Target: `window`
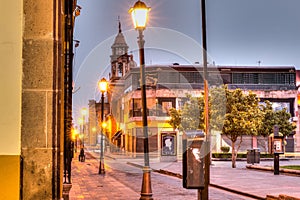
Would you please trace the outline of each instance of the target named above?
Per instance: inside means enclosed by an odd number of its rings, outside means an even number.
[[[129,105],[129,116],[132,117],[141,117],[142,115],[142,100],[140,99],[131,99]],[[156,102],[154,98],[147,98],[147,116],[155,116],[156,106]]]
[[[133,99],[133,117],[142,116],[142,103],[141,99]]]
[[[171,107],[175,108],[175,98],[158,98],[158,116],[166,116],[170,115],[168,113]]]
[[[203,79],[202,74],[199,73],[201,72],[196,71],[198,72],[181,72],[180,81],[182,83],[187,83],[185,82],[192,83],[203,83]]]
[[[295,74],[291,73],[233,73],[232,76],[232,84],[278,84],[291,85],[295,84]]]

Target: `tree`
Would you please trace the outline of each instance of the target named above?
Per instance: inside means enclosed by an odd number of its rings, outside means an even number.
[[[170,108],[169,112],[170,118],[170,120],[168,120],[168,123],[172,126],[173,130],[178,129],[180,129],[181,125],[181,112],[180,110],[176,110],[176,108]]]
[[[283,136],[287,136],[293,131],[296,129],[296,125],[294,123],[290,122],[291,116],[291,115],[287,110],[286,108],[283,109],[275,112],[276,116],[277,123],[276,121],[276,123],[279,127],[279,132],[283,134]]]
[[[274,111],[273,110],[272,105],[269,101],[265,101],[263,105],[262,103],[260,106],[261,111],[262,109],[262,123],[258,132],[258,134],[266,138],[267,137],[271,134],[273,133],[273,128],[276,123],[276,116]],[[267,151],[268,144],[267,140],[265,143],[265,148]]]
[[[272,107],[272,103],[266,100],[264,105],[261,105],[261,109],[263,113],[262,125],[261,126],[259,131],[259,135],[266,137],[272,134],[273,132],[273,127],[276,125],[280,126],[279,127],[279,132],[284,136],[288,136],[291,132],[295,130],[296,126],[296,125],[291,122],[290,123],[291,114],[287,111],[286,107],[281,110],[274,111]]]
[[[236,168],[236,158],[243,139],[243,135],[258,135],[262,125],[263,113],[259,106],[259,100],[256,95],[250,91],[246,94],[243,93],[241,89],[229,90],[225,84],[223,87],[215,87],[210,90],[209,105],[209,109],[210,129],[220,130],[225,136],[231,140],[232,154],[232,167]],[[193,97],[189,96],[189,101],[184,104],[182,111],[174,111],[170,112],[171,118],[169,122],[174,128],[174,122],[179,122],[176,126],[184,130],[189,130],[204,129],[204,101],[203,96],[199,97]]]
[[[227,103],[226,96],[226,90],[225,86],[221,87],[215,87],[210,90],[209,106],[209,110],[210,114],[209,121],[210,129],[218,130],[221,131],[223,127],[224,123],[225,116],[226,112]]]
[[[236,158],[240,147],[243,140],[243,135],[257,135],[261,124],[262,113],[258,106],[259,100],[255,94],[250,91],[248,94],[244,94],[241,89],[229,90],[227,86],[222,87],[224,88],[226,99],[225,113],[223,123],[221,122],[212,123],[216,129],[220,129],[225,136],[231,140],[232,154],[232,167],[235,168],[236,166]],[[220,111],[213,109],[213,112],[215,112],[216,118],[221,118],[223,114],[224,110]],[[220,98],[216,92],[212,97],[213,101],[216,101],[216,99]],[[219,115],[221,117],[216,117]]]
[[[176,110],[175,108],[171,108],[169,111],[170,119],[168,122],[173,128],[173,129],[186,130],[199,130],[199,129],[203,130],[204,128],[204,101],[203,96],[199,97],[193,97],[189,95],[187,95],[188,99],[189,99],[184,105],[182,109],[183,110]]]
[[[273,128],[274,126],[277,122],[275,112],[273,111],[272,104],[268,101],[263,102],[265,103],[260,106],[263,114],[262,123],[259,130],[259,135],[266,137],[273,133]]]
[[[203,130],[204,128],[204,100],[203,96],[198,97],[194,97],[188,96],[189,99],[190,100],[185,103],[181,112],[181,128],[184,130]]]

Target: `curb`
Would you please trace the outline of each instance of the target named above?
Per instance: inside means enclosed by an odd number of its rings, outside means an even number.
[[[213,187],[227,191],[241,195],[256,199],[263,200],[267,199],[264,197],[257,196],[252,194],[243,192],[236,190],[226,187],[225,187],[218,185],[210,183],[209,185]]]
[[[232,161],[232,159],[230,158],[212,158],[212,161]],[[292,158],[280,158],[280,161],[287,161],[294,160],[298,160],[300,159]],[[274,158],[260,158],[260,161],[270,161],[274,160]],[[247,158],[237,158],[236,161],[247,161]]]
[[[263,197],[262,197],[255,195],[243,192],[226,187],[218,185],[211,183],[209,183],[209,186],[213,187],[227,191],[241,195],[256,199],[264,200],[267,198]],[[165,170],[159,169],[161,170],[155,170],[155,172],[156,172],[167,175],[179,178],[180,179],[182,179],[182,175],[177,173],[175,173]]]
[[[256,199],[266,199],[266,197],[263,197],[248,193],[247,193],[233,189],[211,183],[210,182],[209,186],[223,190],[237,194],[248,197]],[[166,175],[175,177],[181,179],[183,178],[181,174],[161,169],[157,169],[151,168],[152,171],[158,173]],[[266,167],[254,165],[246,165],[246,168],[249,169],[259,170],[266,171],[273,171],[273,168],[271,167]],[[283,169],[278,170],[282,173],[291,174],[298,176],[300,176],[300,172],[299,170]],[[144,166],[140,164],[128,161],[126,164],[142,169]],[[117,159],[113,157],[106,155],[108,158],[113,159]],[[281,160],[289,160],[285,158]],[[215,159],[218,160],[220,159]]]
[[[227,191],[241,195],[256,199],[263,200],[267,199],[266,198],[243,192],[239,191],[233,189],[218,185],[210,183],[209,182],[209,186],[213,187]],[[151,168],[153,172],[154,172],[166,175],[175,177],[181,179],[183,178],[181,174],[172,172],[166,170],[160,169],[159,170]],[[127,164],[140,168],[144,168],[143,167],[142,165],[130,162],[127,162]]]
[[[274,168],[270,167],[266,167],[253,165],[247,165],[246,168],[248,169],[252,169],[266,171],[274,171]],[[300,176],[300,170],[296,170],[288,169],[279,168],[279,172],[281,172],[287,174],[295,175]]]

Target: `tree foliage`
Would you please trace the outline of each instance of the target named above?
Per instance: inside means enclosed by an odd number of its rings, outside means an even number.
[[[222,129],[222,133],[232,140],[232,142],[236,142],[238,137],[240,137],[243,135],[257,135],[261,122],[261,111],[258,106],[259,101],[257,97],[254,93],[250,92],[248,94],[244,94],[241,89],[230,90],[226,87],[225,89],[227,102],[226,105],[226,112],[225,116],[224,125]]]
[[[203,96],[198,97],[194,97],[188,96],[189,100],[185,103],[183,109],[182,108],[181,122],[181,126],[182,130],[203,130],[204,128],[204,100]]]
[[[266,137],[273,133],[273,127],[276,125],[280,126],[279,127],[279,131],[283,136],[287,136],[288,135],[293,131],[295,130],[296,126],[296,125],[291,122],[290,123],[291,115],[287,110],[288,109],[284,108],[281,110],[274,111],[272,107],[272,105],[269,101],[265,101],[263,106],[262,104],[261,109],[263,113],[263,117],[262,121],[261,128],[259,131],[259,134],[265,137]]]
[[[267,136],[273,133],[274,124],[279,126],[279,131],[285,136],[291,133],[295,129],[295,125],[290,122],[289,120],[291,116],[286,109],[278,111],[273,111],[271,102],[266,101],[264,105],[259,104],[259,99],[256,94],[255,94],[250,91],[244,92],[240,89],[231,90],[226,85],[219,87],[211,88],[209,99],[209,121],[210,129],[218,130],[231,140],[232,154],[232,167],[236,168],[236,162],[235,164],[237,154],[243,140],[243,135],[260,135]],[[181,130],[195,130],[200,129],[204,130],[204,100],[203,95],[199,97],[194,97],[188,96],[189,100],[183,106],[182,110],[170,109],[170,118],[169,123],[174,129],[177,128]]]
[[[172,127],[175,131],[175,129],[180,129],[181,125],[181,112],[180,110],[176,110],[176,108],[172,108],[169,110],[169,114],[171,118],[170,117],[170,121],[169,119],[168,122]]]

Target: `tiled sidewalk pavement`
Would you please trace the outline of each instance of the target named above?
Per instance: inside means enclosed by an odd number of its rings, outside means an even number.
[[[277,196],[283,194],[294,197],[300,198],[300,176],[283,175],[285,174],[275,175],[274,176],[273,172],[261,171],[246,169],[246,161],[237,162],[237,168],[231,168],[231,162],[225,161],[213,161],[210,171],[210,184],[226,188],[229,190],[237,191],[242,193],[247,194],[261,198],[266,198],[267,195],[272,195]],[[182,174],[182,163],[180,162],[167,163],[159,162],[151,162],[150,167],[156,170],[164,169],[164,171],[173,173],[178,174]],[[284,161],[279,165],[300,165],[300,160],[291,160],[289,161]],[[263,166],[267,164],[272,166],[272,162],[261,162],[258,166]],[[142,164],[133,160],[132,162],[138,164]]]
[[[229,162],[218,162],[213,163],[211,170],[211,183],[235,190],[265,198],[267,194],[277,195],[281,194],[285,194],[296,197],[300,197],[300,177],[281,175],[274,176],[271,172],[264,172],[253,170],[247,170],[245,167],[245,162],[240,162],[237,169],[232,169]],[[95,200],[98,199],[139,199],[140,195],[137,189],[134,191],[110,176],[109,173],[114,173],[108,170],[105,176],[98,175],[98,167],[99,165],[95,159],[87,159],[85,163],[80,163],[75,158],[73,162],[72,173],[73,187],[70,192],[70,200],[83,199]],[[181,162],[166,163],[154,161],[150,164],[153,169],[162,169],[181,174]],[[143,160],[135,159],[127,159],[116,158],[116,161],[129,162],[141,165]],[[300,161],[290,161],[282,162],[282,164],[298,164]],[[266,163],[262,161],[260,165],[264,165]],[[210,194],[214,195],[213,189]]]
[[[72,188],[70,192],[70,200],[103,200],[118,199],[135,200],[140,198],[140,194],[134,191],[126,186],[115,180],[115,179],[108,175],[110,173],[109,169],[106,169],[106,175],[98,175],[98,164],[96,160],[92,159],[87,159],[86,162],[80,162],[75,157],[72,163]]]
[[[246,169],[246,162],[238,162],[239,167],[234,169],[230,167],[231,162],[214,161],[210,171],[210,180],[211,184],[220,186],[234,190],[264,198],[268,195],[272,195],[277,196],[280,194],[285,194],[289,196],[300,198],[300,176],[283,175],[285,174],[275,175],[271,172],[252,170]],[[181,174],[181,162],[176,162],[169,165],[163,166],[159,163],[152,164],[152,167],[156,169],[163,169],[172,172]],[[290,161],[281,162],[281,165],[300,165],[300,160],[292,160]],[[261,162],[260,166],[264,166],[267,163],[272,165],[272,162]]]

